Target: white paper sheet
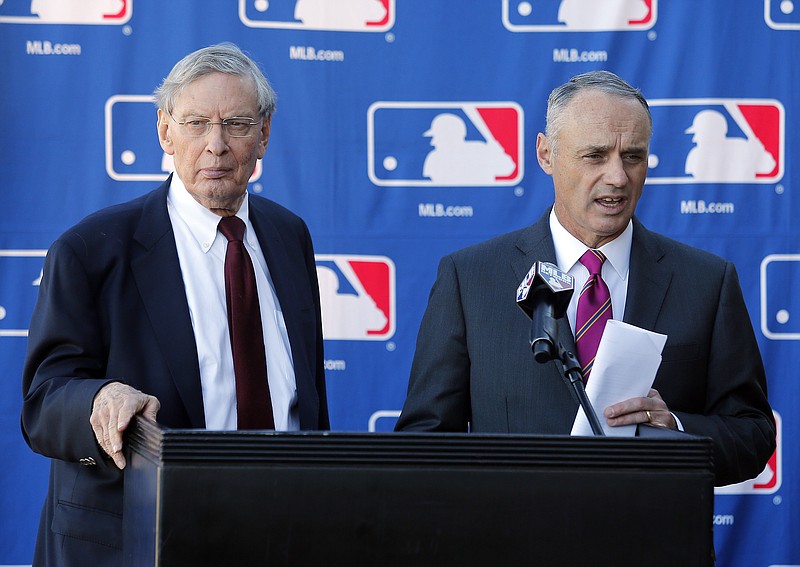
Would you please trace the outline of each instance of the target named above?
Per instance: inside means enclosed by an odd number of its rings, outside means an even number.
[[[637,425],[611,427],[607,425],[603,412],[607,406],[635,397],[646,397],[652,385],[661,362],[661,354],[667,339],[666,335],[656,333],[616,320],[609,320],[606,325],[586,388],[587,395],[607,436],[634,436]],[[583,411],[579,408],[571,434],[578,436],[593,436],[591,426]]]

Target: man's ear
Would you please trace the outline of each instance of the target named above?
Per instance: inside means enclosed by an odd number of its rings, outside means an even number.
[[[170,130],[170,125],[169,117],[166,112],[165,112],[158,108],[157,117],[157,129],[159,142],[164,152],[170,155],[174,155],[174,146],[171,139]]]
[[[260,132],[261,134],[261,138],[258,158],[262,159],[267,148],[270,135],[271,127],[271,121],[272,115],[270,114],[263,119]]]
[[[552,147],[549,140],[545,136],[543,133],[539,133],[536,142],[536,153],[538,162],[543,171],[549,175],[552,175],[553,169],[552,159],[553,157]]]

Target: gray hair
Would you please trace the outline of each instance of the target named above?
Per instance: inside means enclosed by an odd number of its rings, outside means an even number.
[[[231,43],[222,43],[200,49],[186,56],[177,63],[154,93],[156,106],[163,111],[172,113],[177,98],[190,83],[208,74],[218,72],[252,79],[255,85],[260,115],[265,117],[273,113],[276,108],[277,97],[269,82],[256,63],[235,45]]]
[[[633,87],[613,73],[603,70],[597,70],[581,74],[573,77],[566,83],[557,87],[549,94],[547,107],[545,135],[550,142],[551,148],[555,151],[558,131],[562,124],[566,108],[579,92],[586,90],[596,90],[611,95],[638,101],[645,110],[649,121],[649,126],[652,134],[652,118],[648,104],[640,90]]]

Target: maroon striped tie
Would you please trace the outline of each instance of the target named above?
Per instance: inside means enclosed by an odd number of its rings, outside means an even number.
[[[227,311],[236,386],[238,429],[274,429],[274,420],[268,384],[265,349],[255,276],[252,262],[243,244],[245,225],[237,216],[223,217],[217,228],[228,240],[225,262],[225,280]]]
[[[582,288],[578,302],[576,320],[576,330],[575,340],[578,359],[581,365],[584,382],[588,380],[606,323],[612,316],[610,292],[607,286],[601,277],[601,270],[606,257],[599,251],[590,249],[580,258],[580,262],[588,269],[590,276]]]

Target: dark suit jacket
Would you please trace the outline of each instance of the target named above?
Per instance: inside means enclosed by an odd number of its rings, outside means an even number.
[[[530,320],[515,303],[516,289],[536,260],[555,262],[555,252],[547,213],[534,225],[456,252],[442,259],[420,330],[406,400],[396,430],[569,434],[578,408],[577,399],[555,362],[536,364],[529,346]],[[635,218],[624,322],[669,336],[654,386],[689,433],[712,437],[717,485],[742,481],[760,474],[775,448],[775,425],[767,397],[764,368],[733,265],[720,258],[648,231]],[[574,352],[574,339],[566,317],[559,321],[560,341]]]
[[[109,381],[121,381],[160,399],[159,423],[172,428],[203,428],[205,424],[197,352],[175,242],[166,204],[169,180],[158,189],[138,199],[92,214],[59,238],[47,254],[38,300],[31,322],[23,382],[24,401],[21,418],[23,433],[32,450],[52,458],[50,482],[37,542],[34,565],[121,566],[121,531],[123,476],[99,448],[88,420],[96,392]],[[304,221],[274,202],[250,195],[250,217],[268,264],[287,326],[295,371],[301,429],[329,429],[324,370],[320,306],[312,242]]]

